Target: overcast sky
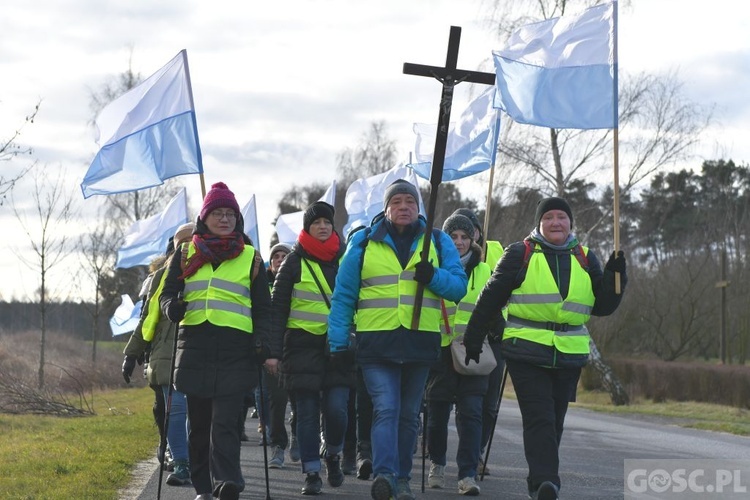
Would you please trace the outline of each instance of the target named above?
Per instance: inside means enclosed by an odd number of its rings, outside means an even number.
[[[463,27],[458,67],[491,71],[491,50],[501,48],[486,26],[486,4],[479,0],[383,0],[376,2],[345,0],[289,0],[282,2],[167,0],[156,2],[102,2],[98,0],[38,0],[4,4],[0,25],[0,140],[14,132],[39,99],[43,100],[35,124],[24,127],[19,143],[35,148],[33,158],[53,171],[64,168],[83,214],[94,214],[103,197],[81,198],[79,184],[98,148],[90,122],[89,93],[127,69],[132,47],[132,68],[145,79],[183,49],[187,49],[207,188],[212,182],[225,181],[237,196],[241,206],[255,193],[258,205],[262,252],[267,248],[280,195],[286,188],[315,181],[330,183],[335,177],[336,153],[355,146],[372,122],[384,120],[405,161],[414,144],[413,122],[436,122],[440,85],[434,80],[402,74],[403,62],[444,65],[450,25]],[[750,98],[750,16],[741,0],[721,0],[714,4],[696,0],[633,0],[631,8],[620,12],[619,37],[620,70],[625,72],[679,70],[689,97],[715,108],[717,124],[704,136],[696,153],[706,159],[731,158],[742,164],[750,161]],[[29,251],[20,226],[6,203],[0,206],[0,215],[7,237],[0,249],[0,293],[5,300],[33,295],[39,280],[15,256]],[[199,208],[200,184],[198,176],[183,176],[193,210]],[[453,113],[456,117],[469,99],[469,85],[458,86]],[[28,163],[26,159],[0,165],[4,177]],[[26,183],[15,192],[20,207],[30,188]],[[72,273],[57,271],[56,287]],[[699,159],[684,168],[701,164]]]

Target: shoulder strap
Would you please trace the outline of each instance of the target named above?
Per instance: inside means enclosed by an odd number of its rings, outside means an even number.
[[[257,249],[256,249],[254,253],[254,261],[252,269],[251,278],[251,282],[255,280],[259,272],[261,263],[262,263],[262,260]]]
[[[188,255],[189,245],[188,243],[182,243],[180,251],[181,255],[180,259],[180,263],[182,274],[185,271],[187,262]]]
[[[331,305],[330,301],[321,284],[317,275],[307,259],[300,257],[301,260],[305,263],[313,278],[313,279],[318,287],[321,294],[329,310],[331,309]]]
[[[585,252],[581,244],[580,243],[573,249],[573,253],[576,258],[581,266],[585,271],[589,271],[589,264],[588,257]]]

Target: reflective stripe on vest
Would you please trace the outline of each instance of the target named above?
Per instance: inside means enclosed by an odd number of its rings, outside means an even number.
[[[301,258],[301,279],[299,283],[295,283],[292,292],[289,314],[286,327],[300,329],[316,335],[322,335],[327,333],[329,308],[307,265],[302,261],[306,260]],[[331,290],[320,266],[317,262],[307,261],[317,277],[329,301],[332,294]]]
[[[447,306],[452,303],[446,303],[446,307],[451,327],[452,334],[448,336],[444,328],[441,333],[441,345],[444,347],[449,345],[454,337],[465,333],[468,322],[475,307],[478,297],[484,286],[491,276],[491,270],[488,264],[481,262],[472,270],[471,276],[469,276],[466,295],[455,305]]]
[[[253,333],[252,312],[250,293],[251,282],[250,277],[256,249],[247,244],[241,254],[232,259],[224,261],[215,270],[210,262],[200,267],[196,273],[185,279],[184,299],[188,304],[186,313],[181,325],[196,325],[208,321],[214,325],[230,327],[249,333]],[[195,246],[190,242],[188,252],[188,261],[195,252]]]
[[[512,292],[508,305],[508,319],[502,339],[519,338],[549,346],[553,346],[561,352],[569,354],[589,354],[589,335],[584,323],[589,319],[595,300],[589,274],[583,269],[574,255],[562,257],[571,259],[571,269],[568,296],[562,301],[559,290],[543,252],[534,252],[529,261],[526,277],[521,286]],[[589,248],[583,247],[585,253]]]
[[[424,235],[419,238],[415,251],[407,264],[406,269],[402,269],[394,250],[387,243],[370,241],[364,251],[357,314],[357,331],[385,331],[394,330],[401,326],[411,329],[417,286],[417,282],[413,280],[415,266],[419,262]],[[418,330],[439,333],[441,312],[440,298],[425,286]],[[439,262],[433,243],[429,251],[429,261],[433,263]]]
[[[152,341],[155,335],[156,328],[161,318],[161,314],[159,300],[167,274],[166,269],[163,269],[161,275],[159,283],[153,295],[149,298],[148,307],[145,318],[142,325],[142,336],[145,341],[150,342]]]

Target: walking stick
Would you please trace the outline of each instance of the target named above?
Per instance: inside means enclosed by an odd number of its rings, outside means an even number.
[[[422,437],[422,471],[421,488],[421,492],[424,493],[425,492],[426,450],[427,439],[428,407],[426,400],[423,395],[423,414]]]
[[[167,398],[165,407],[164,428],[160,441],[160,452],[162,456],[161,464],[159,472],[159,478],[157,490],[157,500],[160,500],[164,467],[164,462],[166,458],[167,435],[169,426],[173,390],[174,376],[178,335],[179,322],[173,322],[174,333],[174,337],[170,365],[170,374]],[[181,300],[181,293],[177,296],[177,300]]]
[[[268,463],[267,452],[267,442],[266,425],[264,415],[264,408],[265,402],[263,388],[263,368],[261,363],[258,363],[258,382],[260,401],[258,415],[261,427],[263,448],[265,484],[266,488],[266,500],[271,500],[270,492]],[[262,352],[262,348],[258,339],[256,346],[256,352]]]
[[[499,415],[499,411],[508,374],[507,363],[504,367],[501,381],[501,385],[499,391],[499,396],[497,401],[495,414],[493,424],[492,433],[490,434],[486,452],[485,451],[485,455],[482,470],[480,476],[480,481],[483,481],[484,476],[492,442],[494,435],[495,429]]]

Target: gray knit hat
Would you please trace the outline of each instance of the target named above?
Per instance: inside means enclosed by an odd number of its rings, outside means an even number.
[[[474,226],[469,218],[463,215],[457,214],[454,213],[446,219],[443,225],[443,231],[450,236],[455,230],[463,230],[469,238],[474,242]]]
[[[384,210],[386,209],[391,198],[397,194],[407,194],[412,195],[417,203],[419,200],[419,195],[416,186],[404,179],[397,179],[386,188],[384,192],[383,205]]]
[[[274,254],[280,251],[283,252],[288,255],[292,251],[292,247],[288,244],[280,242],[272,246],[270,250],[270,258],[273,258]]]

